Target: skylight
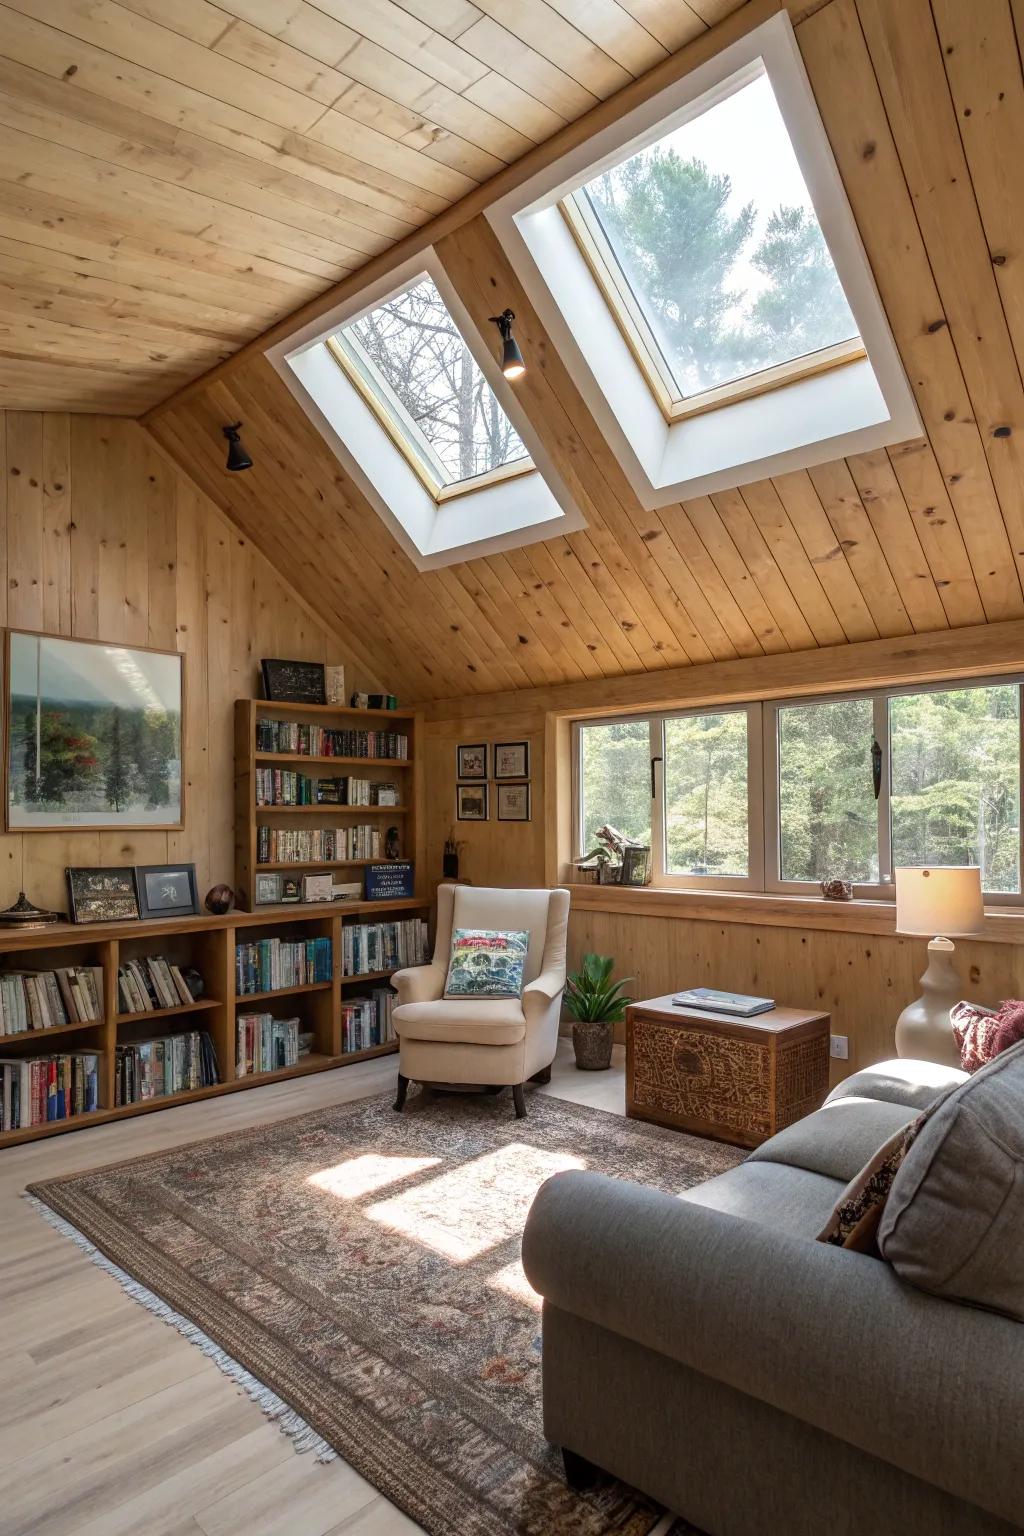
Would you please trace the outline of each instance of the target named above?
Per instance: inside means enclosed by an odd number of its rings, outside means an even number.
[[[346,324],[329,341],[330,349],[436,500],[494,481],[534,469],[524,444],[484,376],[430,274],[423,274],[407,287]]]
[[[864,350],[767,73],[760,61],[722,84],[713,103],[571,192],[560,205],[638,362],[668,419],[863,356]]]

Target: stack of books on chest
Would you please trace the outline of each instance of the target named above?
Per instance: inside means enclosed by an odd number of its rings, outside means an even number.
[[[87,1052],[68,1052],[44,1057],[0,1061],[0,1131],[10,1131],[70,1118],[97,1109],[99,1055]]]

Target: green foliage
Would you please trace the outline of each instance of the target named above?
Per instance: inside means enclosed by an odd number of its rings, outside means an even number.
[[[623,993],[622,989],[632,978],[613,982],[610,977],[615,964],[613,958],[586,953],[578,970],[568,976],[564,996],[566,1008],[572,1018],[582,1022],[620,1023],[625,1015],[625,1008],[632,999]]]

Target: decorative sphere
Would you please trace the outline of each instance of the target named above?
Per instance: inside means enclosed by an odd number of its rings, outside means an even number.
[[[205,905],[207,910],[216,915],[223,915],[230,911],[234,903],[235,897],[231,887],[222,883],[213,886],[205,896]]]

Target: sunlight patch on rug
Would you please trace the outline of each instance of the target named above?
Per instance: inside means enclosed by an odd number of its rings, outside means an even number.
[[[353,1200],[408,1178],[440,1163],[440,1158],[418,1158],[364,1154],[309,1176],[307,1181],[310,1185],[344,1200]]]

